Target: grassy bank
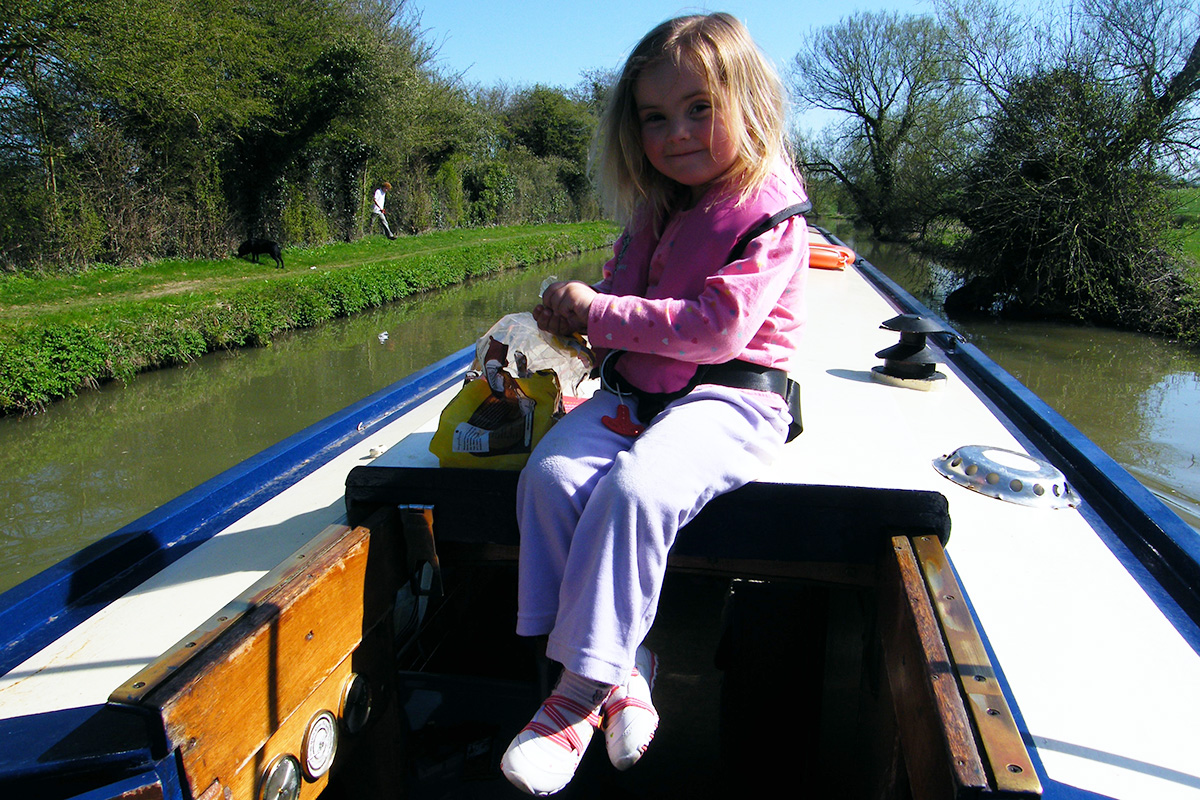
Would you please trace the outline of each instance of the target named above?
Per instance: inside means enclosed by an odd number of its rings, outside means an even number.
[[[1185,252],[1195,264],[1200,264],[1200,188],[1177,189],[1174,195],[1177,206],[1176,211],[1176,223],[1183,232],[1184,236],[1183,244]],[[1200,275],[1195,276],[1200,280]]]
[[[618,231],[607,222],[448,231],[390,241],[379,237],[313,249],[284,251],[285,269],[277,269],[267,257],[259,265],[236,259],[156,262],[135,268],[99,268],[68,275],[0,276],[0,413],[24,413],[103,381],[129,378],[139,371],[184,363],[216,349],[266,344],[279,332],[313,325],[420,292],[448,286],[470,278],[607,246]]]

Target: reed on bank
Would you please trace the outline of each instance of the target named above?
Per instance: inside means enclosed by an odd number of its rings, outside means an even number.
[[[96,268],[67,275],[11,275],[0,277],[0,413],[27,413],[84,388],[114,379],[127,380],[140,371],[185,363],[216,349],[264,345],[280,332],[314,325],[421,292],[456,284],[467,279],[604,247],[612,242],[619,230],[607,222],[452,230],[388,241],[380,237],[284,253],[285,268],[277,269],[268,257],[258,264],[238,259],[151,262],[138,267]]]

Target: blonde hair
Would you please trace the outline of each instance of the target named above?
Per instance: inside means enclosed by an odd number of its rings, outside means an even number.
[[[639,76],[650,66],[666,61],[677,66],[687,64],[705,76],[714,104],[724,116],[727,129],[737,149],[737,157],[724,182],[739,189],[739,200],[761,186],[780,160],[789,160],[784,144],[785,94],[779,76],[754,43],[744,25],[728,13],[688,16],[666,21],[649,32],[633,50],[612,90],[592,143],[592,165],[608,212],[625,224],[643,207],[662,220],[687,197],[685,188],[655,170],[644,154],[634,91]]]

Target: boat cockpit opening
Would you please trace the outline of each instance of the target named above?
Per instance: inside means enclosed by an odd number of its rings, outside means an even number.
[[[621,773],[609,765],[602,747],[592,747],[563,797],[717,797],[789,794],[846,798],[1034,797],[1041,792],[1037,777],[942,547],[951,529],[945,497],[932,491],[756,483],[715,499],[679,534],[649,644],[661,658],[654,700],[663,718],[654,744],[635,768]],[[162,751],[177,753],[187,797],[475,798],[516,796],[497,768],[504,749],[553,681],[552,667],[533,642],[514,635],[517,546],[514,472],[365,466],[352,469],[345,488],[349,525],[333,526],[198,632],[114,692],[109,707],[162,725]]]

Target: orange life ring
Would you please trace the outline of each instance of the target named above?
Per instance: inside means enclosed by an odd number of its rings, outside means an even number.
[[[854,263],[857,259],[856,254],[850,248],[824,243],[810,243],[810,266],[814,268],[842,270],[849,264]]]

